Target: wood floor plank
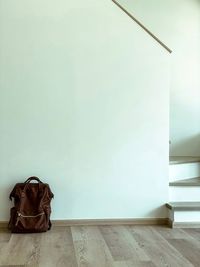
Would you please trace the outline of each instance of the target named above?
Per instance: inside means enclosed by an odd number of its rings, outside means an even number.
[[[164,239],[168,239],[172,238],[181,239],[187,234],[185,233],[184,233],[183,229],[179,228],[173,228],[175,229],[159,226],[158,226],[154,229],[156,229],[157,233],[164,237]]]
[[[186,233],[192,237],[200,243],[200,229],[196,229],[198,228],[194,229],[183,229],[183,233]]]
[[[156,267],[156,266],[152,261],[150,262],[139,262],[136,266],[134,262],[128,262],[127,265],[129,267],[136,267],[134,266],[141,267]]]
[[[144,262],[128,261],[119,261],[115,262],[115,267],[156,267],[156,265],[154,265],[154,263],[148,261]]]
[[[102,234],[107,244],[107,245],[111,252],[112,256],[115,261],[124,261],[131,260],[136,262],[145,261],[150,261],[150,259],[144,251],[140,248],[135,240],[125,226],[103,226],[99,227]]]
[[[174,229],[163,227],[158,227],[160,226],[156,227],[156,231],[163,237],[167,240],[170,239],[182,239],[191,240],[191,242],[196,242],[196,245],[199,246],[200,244],[200,231],[199,234],[199,240],[197,239],[196,238],[198,234],[197,233],[199,232],[195,231],[192,231],[191,234],[190,233],[190,230],[197,230],[197,229],[189,229],[174,228]]]
[[[155,230],[156,228],[150,226],[148,227],[130,226],[129,229],[132,234],[137,241],[139,246],[151,257],[153,263],[158,267],[164,267],[169,266],[178,267],[182,266],[183,267],[194,267],[186,258],[165,240],[161,237],[160,237],[159,233]]]
[[[114,267],[114,262],[111,255],[109,250],[100,232],[98,227],[94,226],[76,226],[72,227],[72,235],[74,243],[75,250],[77,262],[78,262],[78,267]]]
[[[200,229],[172,229],[161,226],[140,226],[114,225],[112,226],[84,226],[62,227],[53,227],[49,232],[38,234],[12,234],[6,230],[0,230],[0,267],[200,267]]]
[[[128,267],[126,262],[124,261],[115,261],[114,266],[117,267]]]
[[[162,229],[158,230],[159,234],[163,237],[170,243],[169,241],[172,240],[183,240],[187,241],[189,245],[187,246],[192,246],[189,244],[191,244],[195,247],[200,249],[200,243],[197,236],[196,232],[193,232],[193,234],[189,234],[189,231],[188,231],[184,229],[171,229],[174,231],[170,231],[170,229]],[[194,230],[192,229],[187,229],[190,230]]]
[[[42,236],[40,246],[40,253],[38,261],[39,263],[39,267],[72,267],[77,267],[77,264],[75,256],[74,248],[71,231],[70,227],[54,227],[51,231],[42,234]]]
[[[4,246],[1,252],[0,262],[0,266],[3,265],[9,266],[16,265],[24,265],[33,262],[35,266],[36,267],[35,257],[37,242],[39,245],[40,241],[40,234],[12,234],[10,239],[8,243]],[[39,239],[38,241],[36,240]]]
[[[4,242],[8,242],[10,240],[11,236],[10,230],[9,232],[7,229],[0,228],[0,243]]]
[[[11,233],[9,232],[5,229],[0,228],[0,263],[1,265],[1,260],[3,256],[5,249],[11,237]]]
[[[168,242],[176,248],[186,259],[192,263],[194,267],[199,267],[200,265],[200,248],[198,248],[191,242],[187,240],[183,239],[170,239]]]
[[[189,261],[194,265],[192,266],[200,266],[200,238],[199,240],[200,235],[200,231],[196,229],[184,229],[186,230],[180,229],[174,229],[171,231],[163,228],[158,230],[161,235],[174,247]],[[192,230],[197,230],[195,231]]]

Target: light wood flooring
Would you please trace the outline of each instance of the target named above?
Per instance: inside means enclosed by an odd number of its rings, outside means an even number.
[[[200,229],[171,229],[164,226],[121,226],[84,226],[62,227],[54,227],[50,232],[39,234],[11,234],[5,230],[0,229],[0,267],[10,266],[15,267],[95,267],[188,267],[200,267]]]

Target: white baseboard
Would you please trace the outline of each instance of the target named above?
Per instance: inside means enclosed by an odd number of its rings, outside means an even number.
[[[63,220],[52,220],[52,226],[58,226],[62,227],[67,226],[80,226],[82,225],[87,226],[91,225],[89,226],[110,225],[168,225],[168,218],[143,218],[123,219],[119,218],[121,219],[83,219]],[[6,228],[8,224],[8,222],[6,221],[0,221],[0,228]]]
[[[0,228],[7,228],[8,224],[8,221],[0,221]]]
[[[87,219],[67,220],[52,220],[52,225],[57,226],[65,226],[84,225],[128,225],[167,225],[168,223],[168,219],[166,218],[134,218],[132,219]]]

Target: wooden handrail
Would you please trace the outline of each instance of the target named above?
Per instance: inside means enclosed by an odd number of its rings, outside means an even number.
[[[144,30],[153,38],[164,48],[170,53],[172,53],[172,50],[166,45],[158,38],[150,31],[139,21],[131,14],[122,6],[115,0],[110,0],[113,2],[122,10],[133,20]]]

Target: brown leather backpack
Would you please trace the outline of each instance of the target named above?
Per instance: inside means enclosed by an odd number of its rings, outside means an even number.
[[[50,219],[51,209],[50,202],[54,195],[51,191],[49,185],[41,182],[41,180],[37,177],[34,176],[29,178],[23,183],[17,183],[10,194],[10,200],[14,199],[14,207],[11,208],[10,215],[10,219],[8,227],[13,233],[26,233],[45,232],[51,228],[51,223]],[[35,180],[39,183],[32,183],[30,182]]]

